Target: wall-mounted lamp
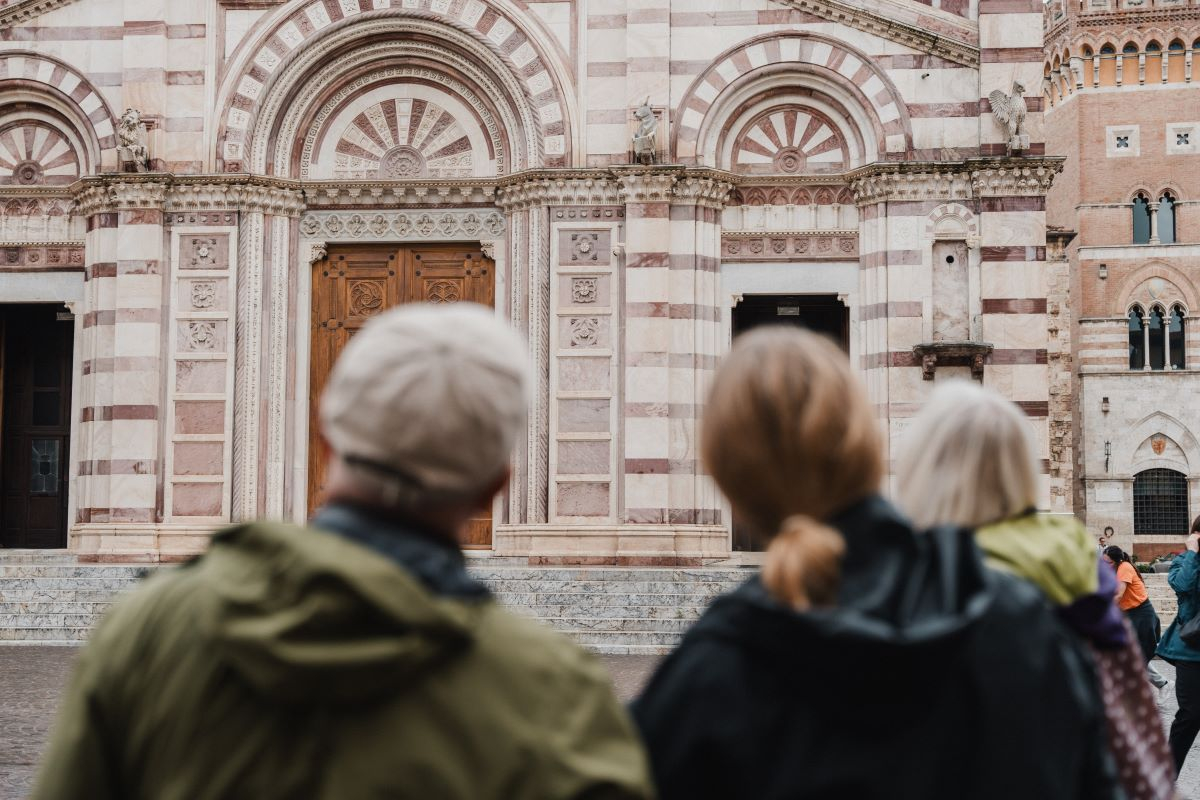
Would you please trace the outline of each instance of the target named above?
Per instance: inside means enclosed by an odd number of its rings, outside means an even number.
[[[1098,275],[1099,279],[1103,280],[1107,278],[1108,274],[1108,269],[1106,263],[1100,263],[1098,269]]]
[[[1110,411],[1110,403],[1109,398],[1106,396],[1102,398],[1101,407],[1101,411],[1106,414]]]
[[[1105,463],[1105,469],[1106,473],[1109,472],[1110,461],[1111,455],[1111,442],[1106,440],[1104,445]]]

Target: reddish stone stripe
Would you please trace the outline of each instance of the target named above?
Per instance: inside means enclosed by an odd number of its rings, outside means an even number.
[[[896,301],[892,302],[868,304],[859,308],[859,320],[863,322],[884,318],[910,318],[922,316],[923,309],[921,301]]]
[[[160,274],[160,262],[154,258],[147,260],[121,260],[117,262],[117,275],[155,275]]]
[[[1048,401],[1014,401],[1016,405],[1022,409],[1028,417],[1049,417]]]
[[[81,422],[124,420],[158,420],[158,407],[154,405],[113,405],[106,406],[85,407],[81,409]]]
[[[1013,298],[1009,299],[982,299],[982,312],[986,314],[1037,314],[1046,313],[1047,307],[1046,298]]]
[[[681,255],[671,254],[669,261],[669,267],[673,270],[683,270],[715,273],[719,270],[721,262],[716,256],[696,255]]]
[[[1045,196],[1034,197],[1022,196],[985,196],[980,199],[981,210],[985,212],[1012,212],[1035,211],[1045,211]]]
[[[627,14],[600,14],[587,16],[587,27],[590,29],[623,29],[627,27]]]
[[[167,26],[164,21],[156,20],[126,20],[124,23],[124,36],[160,36],[165,38],[167,35]]]
[[[625,366],[630,367],[659,367],[664,368],[669,366],[668,354],[664,352],[635,352],[627,353],[625,359]]]
[[[163,221],[163,211],[160,209],[132,209],[118,212],[119,225],[162,225]]]
[[[958,103],[914,103],[908,104],[909,113],[911,118],[971,117],[978,116],[979,110],[977,102],[960,102]]]
[[[1008,48],[986,49],[981,50],[980,57],[981,63],[1017,63],[1033,61],[1041,61],[1043,57],[1043,50],[1039,47],[1027,47],[1023,48]]]
[[[668,459],[662,458],[649,458],[631,459],[627,458],[624,462],[624,474],[669,474],[670,470],[670,464]]]
[[[983,144],[979,149],[979,154],[983,156],[989,156],[1002,157],[1007,154],[1006,144],[996,143],[994,144]],[[1031,142],[1030,147],[1025,152],[1026,155],[1033,156],[1042,156],[1046,155],[1045,142]]]
[[[665,201],[660,202],[640,203],[627,203],[627,217],[634,219],[639,218],[668,218],[670,205]]]
[[[927,216],[941,206],[945,205],[946,200],[897,200],[889,201],[887,206],[888,216]]]
[[[114,212],[104,212],[91,215],[87,217],[86,226],[86,231],[90,231],[100,228],[116,228],[118,225],[118,214]]]
[[[978,11],[979,15],[990,14],[1029,13],[1036,13],[1040,16],[1044,10],[1041,0],[980,0]]]
[[[721,320],[721,313],[718,307],[704,305],[680,303],[672,303],[669,307],[669,318],[674,319],[695,319],[712,322]]]
[[[626,269],[654,268],[667,268],[670,264],[670,254],[663,252],[640,252],[627,255],[625,266]]]
[[[157,464],[156,460],[138,460],[119,459],[115,460],[87,460],[79,462],[79,476],[102,475],[151,475],[156,474]]]
[[[1045,247],[1041,246],[986,246],[981,248],[981,261],[986,262],[1025,261],[1044,261],[1046,257]]]
[[[81,508],[77,510],[77,522],[82,523],[113,523],[117,522],[136,523],[150,523],[156,521],[157,510],[153,508]]]
[[[998,365],[1017,365],[1046,364],[1048,351],[1044,349],[996,349],[988,358],[987,363]]]
[[[84,273],[85,281],[100,278],[115,278],[117,274],[117,266],[115,262],[99,262],[85,266]]]
[[[667,418],[670,414],[669,404],[663,403],[629,402],[624,404],[624,416],[628,417],[647,418]]]
[[[124,35],[124,28],[120,26],[23,26],[21,27],[11,27],[0,31],[0,41],[16,41],[20,42],[43,41],[47,42],[68,41],[121,40]]]
[[[166,35],[168,39],[200,39],[205,38],[207,34],[206,25],[202,24],[178,24],[167,26]]]
[[[1047,363],[1047,349],[996,349],[987,358],[986,364],[997,365],[1026,365]],[[875,369],[889,367],[915,367],[920,365],[920,359],[911,351],[892,351],[885,353],[872,353],[864,354],[861,361],[863,369]]]

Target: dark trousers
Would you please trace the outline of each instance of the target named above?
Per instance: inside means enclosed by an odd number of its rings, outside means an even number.
[[[1177,772],[1181,771],[1185,760],[1200,729],[1200,662],[1176,660],[1174,664],[1176,671],[1176,682],[1175,689],[1179,708],[1170,728],[1169,741]]]

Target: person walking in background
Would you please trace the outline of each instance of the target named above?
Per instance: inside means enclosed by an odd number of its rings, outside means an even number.
[[[860,798],[1100,800],[1122,796],[1105,740],[1104,718],[1086,655],[1032,585],[985,568],[968,532],[945,528],[922,536],[878,492],[885,469],[876,413],[839,348],[810,331],[764,327],[741,336],[716,372],[702,421],[701,458],[740,520],[770,541],[762,573],[714,603],[660,667],[633,706],[662,798]]]
[[[1098,687],[1105,702],[1110,747],[1118,763],[1120,780],[1130,800],[1158,800],[1174,796],[1175,773],[1158,719],[1156,703],[1144,676],[1145,654],[1114,602],[1118,582],[1111,568],[1100,562],[1094,540],[1074,517],[1036,513],[1039,475],[1028,418],[1014,404],[991,391],[971,383],[956,381],[940,385],[906,432],[896,463],[899,506],[920,529],[947,524],[975,530],[975,538],[990,567],[1020,576],[1039,588],[1066,623],[1091,647],[1098,670]]]
[[[406,306],[371,319],[344,348],[320,401],[320,427],[331,451],[327,499],[308,529],[259,521],[217,532],[207,553],[186,567],[162,571],[114,607],[79,658],[33,796],[38,799],[203,800],[207,798],[399,798],[451,800],[650,799],[653,795],[648,763],[628,714],[615,699],[602,664],[563,637],[500,608],[485,588],[467,573],[458,541],[473,515],[488,507],[507,481],[511,449],[526,419],[525,345],[489,310],[466,303],[450,307]]]
[[[1173,560],[1168,573],[1168,583],[1175,592],[1178,600],[1178,612],[1158,646],[1157,654],[1176,668],[1175,692],[1178,703],[1178,710],[1171,726],[1169,740],[1177,770],[1181,770],[1200,728],[1200,649],[1185,642],[1180,635],[1180,630],[1200,612],[1200,516],[1193,521],[1184,552]]]
[[[1119,607],[1131,623],[1146,663],[1150,680],[1159,688],[1165,686],[1167,680],[1149,666],[1155,654],[1161,634],[1161,623],[1149,597],[1144,581],[1134,565],[1132,557],[1118,546],[1110,545],[1103,552],[1103,559],[1116,570],[1117,585],[1115,595]]]

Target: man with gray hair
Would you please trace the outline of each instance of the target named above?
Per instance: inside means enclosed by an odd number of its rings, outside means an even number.
[[[567,639],[499,608],[483,585],[467,574],[458,541],[469,520],[489,505],[508,480],[508,459],[526,416],[525,345],[484,307],[464,305],[448,308],[408,306],[381,315],[363,327],[344,349],[320,402],[321,429],[331,452],[325,504],[307,529],[261,521],[217,532],[207,553],[181,569],[161,572],[112,609],[79,659],[40,777],[35,798],[409,798],[436,799],[651,798],[647,761],[627,715],[613,697],[603,667]]]

